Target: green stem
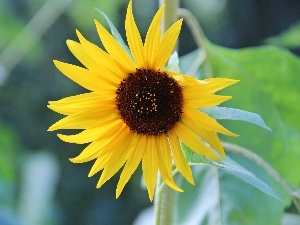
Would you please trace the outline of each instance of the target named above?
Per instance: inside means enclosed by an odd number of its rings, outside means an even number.
[[[178,19],[177,12],[178,7],[179,9],[179,0],[159,0],[159,2],[160,6],[164,4],[165,4],[165,6],[164,17],[163,22],[164,20],[162,30],[165,31],[170,27],[171,27],[174,22]]]
[[[155,212],[155,225],[158,225],[159,223],[162,212],[161,206],[162,194],[160,188],[163,181],[162,177],[161,176],[159,172],[157,175],[158,176],[157,179],[155,194],[154,202]]]
[[[159,176],[157,183],[156,191],[155,196],[155,225],[172,225],[173,223],[173,219],[175,200],[175,191],[166,185],[165,186],[164,182],[159,174],[158,176]]]
[[[212,67],[210,62],[207,58],[208,54],[208,50],[206,46],[206,44],[207,40],[201,27],[197,20],[197,19],[189,10],[180,8],[177,10],[177,14],[184,19],[184,20],[187,24],[193,36],[195,41],[198,48],[203,50],[204,52],[204,56],[206,59],[207,66],[206,69],[205,74],[207,78],[211,78],[213,73],[212,72]],[[204,57],[202,57],[199,52],[199,61],[198,59],[199,67],[202,62],[202,60],[200,60]]]
[[[163,21],[161,28],[162,32],[164,32],[175,23],[178,18],[177,14],[177,10],[179,6],[179,0],[159,0],[159,4],[161,7],[164,3],[165,4],[165,8],[164,12]],[[177,42],[173,50],[178,52],[178,42]]]
[[[191,32],[198,47],[199,48],[203,48],[206,53],[207,51],[205,43],[206,39],[206,38],[202,29],[196,18],[189,10],[181,8],[180,7],[177,11],[178,15],[184,19],[190,29]]]
[[[298,201],[300,200],[299,196],[290,186],[280,175],[276,170],[263,159],[252,151],[243,147],[233,144],[225,142],[221,142],[226,150],[229,151],[239,154],[245,157],[254,162],[262,168],[279,184],[284,188],[291,197],[294,204],[298,211],[299,213],[300,211],[300,206]]]

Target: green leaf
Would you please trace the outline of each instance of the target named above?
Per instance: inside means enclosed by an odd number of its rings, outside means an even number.
[[[259,179],[248,171],[244,171],[228,165],[222,163],[212,162],[216,167],[225,171],[225,172],[235,176],[240,179],[258,189],[268,195],[278,200],[282,201],[273,191],[266,183]]]
[[[266,160],[291,185],[299,186],[300,178],[298,169],[300,158],[300,125],[299,121],[300,103],[300,85],[297,71],[300,71],[300,59],[286,50],[271,46],[250,48],[236,50],[224,48],[207,43],[208,55],[212,68],[214,76],[231,78],[240,80],[240,82],[221,91],[220,94],[234,96],[231,100],[226,102],[225,107],[241,108],[259,114],[273,130],[273,132],[266,132],[260,128],[225,120],[220,121],[225,127],[234,132],[240,134],[239,138],[220,136],[222,140],[235,143],[252,150]],[[239,155],[227,153],[237,164],[268,184],[280,198],[284,200],[284,204],[262,193],[234,176],[219,171],[211,172],[214,168],[204,170],[201,166],[197,166],[200,174],[194,173],[196,187],[191,187],[183,182],[182,188],[186,191],[178,197],[178,216],[182,219],[176,224],[216,224],[210,221],[216,221],[222,224],[252,225],[281,224],[284,208],[290,205],[291,199],[278,183],[271,178],[265,171],[253,162]],[[196,51],[182,58],[187,60],[180,60],[184,65],[179,65],[183,73],[187,73],[189,67],[197,57]],[[200,220],[194,223],[183,223],[193,216],[199,218],[198,208],[205,210]],[[193,156],[189,153],[185,153],[189,160]]]
[[[211,108],[207,108],[199,109],[214,118],[217,119],[236,120],[248,122],[256,125],[266,129],[272,131],[265,123],[262,118],[258,115],[254,113],[245,111],[243,110],[230,108],[224,107],[213,107]]]
[[[227,107],[241,108],[256,113],[265,119],[266,123],[272,128],[273,132],[266,132],[260,128],[225,120],[220,121],[228,129],[240,134],[239,138],[220,136],[221,139],[246,147],[262,157],[273,167],[292,185],[299,185],[300,179],[298,169],[300,157],[299,147],[300,129],[300,123],[299,119],[300,105],[299,77],[297,73],[300,69],[300,59],[289,52],[279,48],[270,46],[235,50],[221,47],[208,43],[207,48],[214,76],[231,78],[240,80],[240,82],[221,91],[220,94],[233,96],[232,100],[225,102]],[[181,186],[186,191],[178,196],[177,224],[190,224],[182,222],[192,218],[193,224],[249,224],[281,224],[284,208],[290,206],[291,198],[269,174],[256,164],[240,155],[227,153],[236,164],[230,164],[225,160],[226,164],[240,170],[248,172],[266,183],[280,198],[284,200],[284,204],[269,197],[236,177],[215,169],[215,167],[202,169],[204,166],[197,165],[193,168],[196,187],[192,187],[184,182]],[[189,66],[197,57],[198,50],[183,57],[188,60],[179,60],[185,65],[179,65],[184,74],[189,70]],[[183,151],[185,156],[190,160],[194,157],[192,152]],[[207,165],[202,159],[198,162]],[[201,210],[195,211],[195,207],[206,211]],[[205,195],[210,196],[205,199]]]
[[[131,53],[128,47],[125,43],[122,37],[115,26],[114,25],[113,23],[107,15],[102,11],[96,8],[97,11],[102,14],[102,15],[106,20],[111,30],[111,33],[113,36],[122,47],[128,54],[129,55],[131,56]]]
[[[237,168],[233,166],[229,165],[227,165],[224,163],[220,163],[207,159],[204,157],[195,153],[182,143],[182,148],[185,156],[187,156],[189,160],[192,165],[198,164],[202,164],[216,167],[219,169],[221,169],[227,173],[233,175],[247,183],[258,189],[268,195],[276,199],[281,201],[281,200],[266,183],[257,178],[257,177],[250,172],[244,169]]]
[[[274,195],[273,191],[269,192],[271,186],[278,193],[280,197],[286,201],[286,194],[279,188],[277,183],[264,171],[259,167],[250,161],[238,159],[235,155],[227,156],[225,161],[221,164],[219,163],[215,164],[214,162],[194,153],[186,146],[182,144],[183,153],[196,164],[192,165],[193,175],[196,185],[192,186],[179,176],[176,181],[185,191],[177,194],[177,201],[175,224],[182,225],[187,225],[191,224],[198,225],[212,225],[216,224],[245,225],[263,225],[267,224],[280,225],[282,219],[284,204],[280,201],[276,200],[276,195],[271,198],[264,193],[268,192]],[[267,185],[258,178],[258,175],[270,185]],[[247,183],[254,183],[254,186]],[[249,170],[256,173],[250,173]]]
[[[265,43],[268,44],[273,45],[290,48],[296,48],[300,47],[300,22],[297,23],[293,25],[289,28],[281,33],[281,34],[274,36],[271,37],[265,40]]]
[[[221,91],[221,94],[234,96],[231,100],[226,102],[226,106],[243,109],[258,113],[272,129],[274,133],[266,132],[259,128],[242,125],[223,120],[225,127],[241,135],[240,137],[233,139],[236,144],[247,147],[262,157],[268,162],[292,185],[298,185],[300,181],[300,176],[297,169],[300,161],[300,142],[300,125],[299,121],[300,103],[300,87],[299,78],[296,71],[300,71],[300,59],[287,51],[276,47],[259,47],[236,50],[228,49],[208,43],[207,48],[214,76],[233,78],[240,80],[240,82]],[[219,217],[221,224],[281,224],[284,208],[290,204],[291,199],[278,183],[271,178],[265,171],[253,162],[238,155],[227,154],[238,164],[244,167],[258,178],[264,181],[284,200],[284,204],[263,195],[244,183],[239,181],[233,176],[229,176],[220,172],[214,177],[215,183],[219,183],[219,193],[217,188],[204,188],[208,181],[202,173],[200,186],[196,186],[197,193],[214,195],[216,191],[220,201],[215,200],[215,204],[211,206],[211,210],[206,213],[201,222],[193,224],[214,224],[207,222],[216,217],[211,214],[217,210],[221,211]],[[181,208],[182,211],[192,211],[196,208],[202,207],[200,201],[193,204],[191,198],[189,204],[194,206],[189,208],[185,205],[185,209]],[[232,142],[233,138],[221,136],[223,140]],[[180,204],[184,204],[183,200],[185,196],[179,199]],[[190,58],[188,63],[192,62],[194,58]]]
[[[186,182],[178,179],[177,181],[184,190],[184,193],[177,193],[177,205],[175,215],[175,224],[180,225],[213,225],[217,224],[222,225],[264,225],[268,224],[277,225],[281,225],[282,211],[283,206],[281,202],[269,197],[260,191],[233,176],[223,172],[214,167],[210,167],[201,165],[197,165],[192,167],[194,177],[196,185],[193,186]]]
[[[299,121],[300,103],[300,86],[299,77],[296,72],[300,70],[300,59],[289,52],[280,48],[268,46],[264,47],[248,48],[240,50],[233,50],[208,44],[209,57],[211,62],[214,74],[222,77],[226,77],[240,80],[240,82],[228,88],[222,90],[222,94],[234,96],[231,100],[225,103],[236,108],[240,108],[257,113],[264,118],[267,124],[272,127],[273,133],[265,132],[254,127],[239,125],[224,121],[225,127],[241,135],[240,137],[235,139],[235,143],[241,146],[245,146],[264,158],[268,162],[292,185],[298,185],[300,181],[300,176],[298,171],[290,168],[297,168],[300,160],[300,141],[300,125]],[[226,141],[232,142],[232,138],[222,137]]]

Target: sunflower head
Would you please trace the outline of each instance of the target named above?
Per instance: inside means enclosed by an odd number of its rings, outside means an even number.
[[[159,9],[151,23],[144,42],[142,40],[134,19],[132,11],[132,2],[130,1],[127,10],[125,25],[126,35],[130,53],[129,55],[111,34],[99,23],[95,21],[98,33],[105,50],[88,41],[77,31],[79,42],[68,40],[67,44],[70,50],[74,55],[85,67],[81,67],[57,61],[53,62],[61,72],[72,80],[88,90],[86,93],[64,98],[57,101],[50,101],[48,107],[53,110],[66,116],[50,127],[49,131],[61,129],[77,129],[82,131],[74,135],[57,134],[62,141],[79,144],[90,143],[77,157],[70,159],[75,163],[81,163],[94,160],[94,164],[89,174],[91,176],[102,171],[97,187],[99,188],[123,167],[116,191],[116,197],[120,195],[125,185],[140,163],[142,164],[143,176],[147,187],[150,200],[153,199],[157,173],[159,172],[167,185],[178,191],[183,191],[172,179],[172,163],[187,180],[194,185],[191,169],[181,150],[180,141],[196,153],[214,160],[218,160],[225,156],[223,148],[217,134],[236,136],[221,125],[215,120],[197,109],[216,106],[232,97],[218,95],[214,93],[238,81],[222,78],[213,78],[200,81],[189,76],[165,69],[165,65],[173,50],[181,28],[182,20],[178,20],[165,32],[161,34],[160,27],[164,6]]]

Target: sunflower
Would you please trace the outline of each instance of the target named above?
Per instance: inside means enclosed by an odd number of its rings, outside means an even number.
[[[217,133],[232,136],[237,136],[221,125],[214,119],[197,109],[212,107],[232,98],[228,96],[215,95],[215,92],[237,82],[236,80],[217,78],[198,80],[190,76],[171,71],[164,67],[174,48],[182,25],[182,18],[174,23],[163,35],[160,30],[160,24],[164,9],[163,5],[156,13],[151,23],[143,43],[132,13],[132,2],[130,1],[127,10],[125,22],[126,36],[131,55],[126,52],[116,40],[99,22],[95,21],[98,34],[106,51],[85,39],[80,32],[76,30],[79,42],[68,40],[67,45],[76,58],[83,64],[85,68],[58,61],[54,61],[55,66],[66,76],[88,90],[88,93],[67,97],[57,101],[50,101],[48,107],[54,111],[66,116],[52,125],[48,131],[63,129],[77,129],[82,130],[79,134],[69,135],[57,134],[62,141],[79,144],[91,143],[76,157],[69,160],[74,163],[83,163],[88,161],[95,160],[88,177],[102,171],[97,187],[99,188],[123,167],[116,190],[116,197],[118,198],[129,179],[141,162],[144,180],[152,202],[158,171],[165,183],[176,191],[183,191],[174,181],[172,177],[172,163],[187,181],[194,185],[191,169],[181,150],[180,141],[196,153],[213,160],[220,160],[225,154]]]

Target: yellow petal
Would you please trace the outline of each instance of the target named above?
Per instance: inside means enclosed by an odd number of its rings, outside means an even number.
[[[156,136],[157,146],[159,147],[158,152],[158,165],[160,173],[166,184],[175,190],[181,192],[183,192],[183,190],[179,187],[177,185],[174,181],[172,177],[172,164],[171,151],[170,146],[168,142],[167,137],[165,134],[161,134],[161,135]]]
[[[209,78],[202,81],[207,82],[208,82],[207,86],[208,86],[211,92],[213,93],[222,89],[226,87],[234,84],[240,81],[238,80],[231,79],[225,78]]]
[[[92,177],[95,174],[103,169],[110,156],[113,153],[111,152],[107,152],[106,154],[102,154],[98,156],[97,157],[97,158],[92,167],[88,175],[88,177]]]
[[[222,145],[216,133],[215,132],[206,130],[200,127],[199,125],[189,118],[187,116],[183,115],[181,119],[183,123],[187,126],[193,131],[202,138],[213,148],[223,157],[225,157],[225,153]]]
[[[147,32],[144,47],[145,60],[147,60],[146,65],[149,69],[151,69],[156,70],[161,68],[155,68],[155,62],[158,52],[159,44],[161,36],[160,28],[160,24],[162,17],[164,9],[163,5],[157,12],[153,19]]]
[[[103,77],[107,78],[109,80],[114,83],[119,84],[120,80],[124,79],[127,74],[124,74],[119,66],[115,62],[111,56],[96,45],[90,42],[84,38],[82,34],[78,31],[76,31],[78,37],[83,48],[89,55],[93,57],[94,61],[98,64]]]
[[[119,140],[119,136],[123,134],[124,128],[125,127],[120,127],[120,130],[114,133],[114,134],[100,140],[94,141],[85,148],[77,157],[70,159],[71,162],[76,163],[81,163],[89,161],[94,159],[98,157],[102,157],[108,154],[110,154],[111,150],[115,147],[114,142]],[[106,148],[110,150],[108,152]]]
[[[201,94],[189,95],[184,93],[184,103],[188,105],[195,108],[203,108],[212,107],[220,104],[223,102],[228,100],[232,98],[231,96],[209,95],[202,95],[201,97]]]
[[[111,107],[111,108],[115,107],[115,103],[114,100],[103,100],[97,103],[96,104],[96,99],[95,102],[79,102],[78,104],[66,105],[59,105],[53,104],[46,106],[50,109],[56,112],[64,115],[68,115],[85,110],[94,110],[98,108],[100,108]]]
[[[66,63],[61,62],[54,59],[54,63],[57,68],[66,76],[72,80],[76,83],[89,90],[94,91],[101,91],[103,87],[102,84],[105,84],[103,80],[95,73],[81,67]]]
[[[183,19],[179,20],[170,27],[165,33],[160,42],[157,56],[155,62],[155,68],[162,68],[165,64],[169,58],[173,50],[178,38],[182,23],[182,20]]]
[[[104,100],[108,98],[110,99],[114,99],[115,97],[115,90],[111,89],[109,90],[103,90],[100,92],[92,92],[76,95],[68,97],[55,101],[49,101],[49,104],[52,105],[71,105],[80,103],[84,105],[86,105],[90,103],[90,102],[94,103],[94,101]]]
[[[101,68],[93,58],[94,57],[86,52],[81,44],[72,40],[67,40],[67,42],[66,42],[69,49],[72,53],[85,67],[94,72],[97,72],[102,70],[104,68]]]
[[[131,0],[128,6],[125,23],[126,34],[129,47],[138,68],[143,68],[145,67],[144,58],[143,45],[141,37],[138,29],[135,22],[132,11],[132,2]]]
[[[191,169],[186,159],[185,159],[180,146],[179,139],[174,132],[172,130],[168,132],[168,136],[170,141],[172,151],[176,167],[186,180],[192,184],[195,185]]]
[[[132,148],[128,148],[127,146],[124,146],[124,143],[118,143],[120,144],[119,147],[113,148],[115,149],[110,149],[112,150],[108,160],[107,161],[104,166],[104,169],[99,180],[97,184],[97,188],[99,188],[117,172],[124,164],[130,155],[132,151]]]
[[[102,157],[104,155],[101,155],[101,150],[111,142],[115,137],[115,135],[113,135],[105,139],[103,139],[99,141],[95,141],[88,145],[77,157],[69,159],[71,162],[76,163],[82,163],[90,161],[98,157]]]
[[[143,176],[147,187],[148,193],[151,202],[153,199],[155,186],[158,167],[157,161],[158,161],[157,151],[157,147],[155,139],[155,136],[148,136],[144,156],[142,160],[142,164]]]
[[[124,143],[121,145],[124,145],[129,141],[133,140],[133,137],[135,133],[132,131],[131,131],[129,127],[125,125],[125,126],[120,127],[120,128],[116,135],[115,136],[115,140],[104,148],[102,149],[101,154],[106,154],[106,153],[111,151],[111,149],[117,148],[119,143]],[[128,146],[131,147],[132,145]],[[128,144],[130,144],[129,142]]]
[[[194,108],[187,105],[185,105],[184,108],[184,112],[188,118],[189,117],[192,120],[198,125],[207,130],[216,132],[221,133],[225,135],[232,136],[239,136],[231,132],[218,123],[217,121],[204,113]]]
[[[95,20],[95,22],[100,39],[106,50],[110,55],[114,58],[115,62],[119,64],[123,70],[123,73],[127,74],[136,70],[136,66],[130,57],[125,51],[114,38],[99,22]]]
[[[113,134],[125,125],[123,121],[119,119],[117,119],[117,114],[116,117],[109,120],[104,121],[100,126],[94,128],[90,128],[83,131],[77,134],[73,135],[66,135],[58,134],[58,137],[63,141],[71,143],[82,144],[90,142],[97,140],[104,139]]]
[[[99,162],[98,159],[97,159],[89,173],[89,177],[94,175],[96,173],[103,169],[107,161],[110,157],[114,151],[114,149],[120,148],[127,149],[134,134],[134,133],[129,130],[128,127],[122,127],[116,134],[114,140],[107,145],[102,149],[99,155]]]
[[[115,93],[110,94],[106,93],[100,94],[93,92],[89,93],[87,93],[74,96],[67,97],[57,101],[49,101],[49,105],[47,107],[54,111],[64,115],[68,115],[81,111],[89,109],[92,110],[94,109],[108,107],[106,106],[113,107],[115,104]]]
[[[201,80],[197,80],[193,78],[187,78],[187,76],[183,76],[186,78],[186,90],[184,91],[191,93],[201,93],[206,92],[207,94],[211,94],[223,89],[228,86],[232,85],[240,81],[238,80],[236,80],[224,78],[212,78]]]
[[[115,107],[116,106],[112,107],[100,108],[92,110],[89,109],[85,110],[69,115],[55,123],[50,127],[49,127],[48,131],[52,131],[60,129],[84,129],[95,126],[95,125],[104,121],[111,115],[116,112]]]
[[[133,148],[134,148],[132,153],[129,157],[122,172],[117,186],[116,193],[116,197],[117,199],[120,195],[124,187],[130,178],[131,176],[137,168],[144,154],[146,143],[146,135],[140,135],[136,134],[133,138],[132,143],[129,145]]]
[[[210,159],[216,160],[220,160],[218,156],[210,149],[198,138],[196,134],[185,125],[179,122],[178,121],[175,128],[173,128],[176,135],[180,138],[182,142],[186,145],[192,150],[197,153],[206,157]]]

